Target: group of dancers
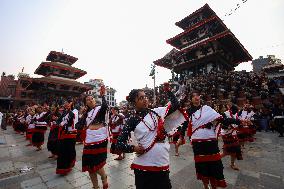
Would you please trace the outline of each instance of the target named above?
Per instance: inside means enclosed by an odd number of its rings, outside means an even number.
[[[253,142],[255,131],[253,120],[253,112],[248,104],[240,112],[237,106],[229,103],[227,112],[219,113],[209,106],[202,104],[199,93],[195,91],[185,95],[180,101],[171,90],[169,84],[165,82],[163,90],[168,96],[169,102],[163,107],[149,108],[148,98],[142,89],[132,89],[126,99],[133,109],[132,114],[126,118],[116,107],[109,107],[108,103],[105,98],[105,87],[101,86],[100,95],[103,103],[98,106],[95,99],[91,96],[85,96],[83,100],[84,106],[78,109],[74,107],[73,99],[66,99],[63,105],[55,107],[39,106],[32,106],[23,111],[19,111],[14,117],[13,127],[16,132],[26,135],[26,139],[30,141],[28,145],[36,147],[37,151],[41,150],[44,143],[45,132],[50,128],[47,144],[47,148],[51,153],[51,157],[57,160],[56,174],[67,175],[75,165],[76,157],[76,151],[75,146],[76,142],[83,143],[82,162],[82,172],[88,172],[94,188],[99,188],[98,174],[102,183],[103,189],[109,188],[108,178],[104,169],[108,152],[119,155],[115,160],[121,160],[125,158],[125,153],[137,153],[131,165],[135,175],[135,184],[137,189],[154,188],[160,188],[167,189],[172,188],[169,176],[170,159],[169,154],[170,142],[175,143],[176,155],[179,155],[178,147],[184,144],[188,135],[193,149],[197,179],[202,181],[205,189],[210,188],[227,187],[223,172],[222,157],[231,156],[231,169],[239,170],[235,163],[235,159],[242,160],[242,150],[245,141]],[[223,141],[223,153],[219,151],[218,140],[220,136]],[[107,149],[109,140],[111,143],[110,150]],[[136,142],[130,142],[133,136]]]

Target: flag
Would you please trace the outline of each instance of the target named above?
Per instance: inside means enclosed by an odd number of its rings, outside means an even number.
[[[152,69],[149,75],[150,76],[154,76],[155,74],[155,66],[156,65],[152,66]]]

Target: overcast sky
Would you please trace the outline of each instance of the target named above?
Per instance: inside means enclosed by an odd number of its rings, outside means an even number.
[[[284,15],[284,0],[248,0],[245,4],[240,0],[142,0],[57,0],[0,0],[0,74],[4,71],[8,74],[17,74],[24,66],[24,71],[34,77],[41,77],[33,74],[38,65],[43,61],[51,50],[59,51],[63,49],[64,53],[77,57],[78,59],[74,66],[87,71],[86,75],[78,80],[82,82],[90,80],[88,79],[100,78],[104,80],[105,84],[117,89],[116,97],[119,102],[124,99],[132,88],[143,88],[147,83],[149,87],[153,87],[153,80],[149,77],[150,67],[153,61],[162,57],[173,48],[164,41],[182,32],[183,31],[174,24],[207,3],[217,14],[231,30],[249,52],[255,58],[269,54],[273,54],[284,60],[284,27],[283,23]],[[170,78],[170,71],[160,68],[157,75],[157,83],[162,83]],[[243,63],[236,70],[251,70],[251,63]],[[241,7],[229,16],[224,16],[237,7],[238,3]]]

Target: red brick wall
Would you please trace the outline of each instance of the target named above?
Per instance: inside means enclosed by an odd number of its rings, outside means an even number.
[[[15,95],[17,83],[17,79],[16,81],[13,77],[9,76],[1,76],[0,87],[0,96],[3,97],[8,97],[10,94],[12,98],[13,97],[15,96]]]

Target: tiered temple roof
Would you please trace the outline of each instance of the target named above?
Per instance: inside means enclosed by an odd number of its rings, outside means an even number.
[[[188,16],[184,18],[180,21],[179,21],[174,24],[184,30],[188,29],[188,28],[192,27],[204,19],[207,19],[211,17],[216,15],[216,13],[210,8],[208,4],[205,4],[205,5],[192,13]]]
[[[204,6],[175,24],[184,30],[183,32],[167,40],[166,42],[176,48],[172,50],[164,57],[158,60],[154,61],[154,64],[173,70],[178,73],[185,69],[197,69],[198,66],[205,65],[209,62],[215,62],[215,64],[222,64],[225,69],[232,69],[240,63],[252,60],[251,56],[241,43],[209,6],[207,3]]]
[[[24,82],[29,84],[25,86],[26,90],[40,91],[51,92],[63,92],[70,93],[68,92],[77,93],[82,93],[90,89],[90,87],[75,80],[81,77],[87,73],[86,71],[70,66],[78,60],[78,58],[59,52],[51,51],[48,55],[44,63],[43,61],[33,73],[45,76],[40,78],[35,78],[29,79]]]
[[[55,101],[63,97],[68,97],[70,96],[77,97],[90,89],[90,87],[75,80],[88,73],[86,71],[73,67],[72,64],[76,62],[78,58],[59,52],[51,51],[48,55],[45,61],[40,64],[34,73],[45,76],[40,78],[33,78],[28,76],[30,75],[23,73],[19,73],[18,80],[15,80],[14,76],[6,76],[2,73],[0,84],[0,96],[1,104],[5,100],[5,106],[8,107],[12,104],[14,106],[22,106],[27,103],[37,103],[48,102],[52,103],[54,98]]]
[[[87,72],[83,70],[73,67],[67,64],[65,64],[58,62],[42,62],[39,66],[35,71],[34,73],[40,75],[46,76],[50,75],[54,75],[66,77],[70,78],[77,79],[85,75]]]
[[[71,65],[75,63],[78,59],[78,58],[62,53],[61,52],[51,51],[48,55],[46,59],[47,61],[56,62],[60,62]]]

